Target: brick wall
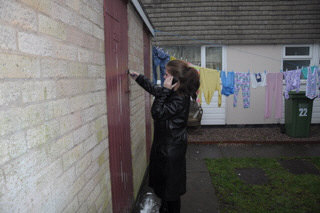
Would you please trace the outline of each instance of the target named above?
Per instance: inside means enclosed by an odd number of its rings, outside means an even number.
[[[0,212],[112,212],[109,173],[109,155],[108,144],[104,48],[103,0],[0,0]]]
[[[145,120],[145,99],[144,90],[137,84],[134,81],[130,80],[130,117],[131,125],[130,123],[131,139],[132,161],[133,175],[134,193],[135,197],[136,197],[144,176],[147,165],[146,152],[146,143]],[[129,38],[129,69],[130,69],[143,74],[144,72],[144,65],[143,42],[143,24],[141,20],[131,4],[128,4],[128,22],[129,28],[128,32]]]

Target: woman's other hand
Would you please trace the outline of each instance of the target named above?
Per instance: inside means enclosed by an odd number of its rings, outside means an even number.
[[[137,78],[140,74],[136,72],[128,70],[128,73],[133,80],[136,80]]]

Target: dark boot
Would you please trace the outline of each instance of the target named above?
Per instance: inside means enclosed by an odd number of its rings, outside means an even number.
[[[162,199],[161,201],[161,205],[159,211],[159,213],[168,213],[168,205],[167,201],[166,201]]]
[[[168,208],[168,213],[180,213],[181,202],[179,197],[179,200],[173,201],[169,201],[167,202]]]

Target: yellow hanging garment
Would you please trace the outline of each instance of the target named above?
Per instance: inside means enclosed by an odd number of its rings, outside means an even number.
[[[220,75],[220,71],[206,68],[200,68],[200,82],[199,95],[200,103],[202,103],[202,93],[204,94],[205,100],[207,104],[211,104],[210,103],[215,91],[218,91],[218,107],[221,107],[221,94]]]
[[[191,66],[194,68],[199,72],[199,71],[201,67],[196,65]]]

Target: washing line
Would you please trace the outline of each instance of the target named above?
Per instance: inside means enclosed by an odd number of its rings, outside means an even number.
[[[180,34],[175,33],[162,31],[157,29],[154,30],[156,34],[159,33],[163,33],[167,35],[169,35],[175,37],[183,38],[185,39],[194,41],[199,43],[204,44],[215,46],[222,46],[222,44],[209,42],[197,39],[192,38],[188,36],[178,35]],[[247,51],[237,48],[228,46],[228,48],[230,48],[238,51],[241,52],[248,54],[265,58],[271,60],[279,62],[283,61],[282,60],[274,58],[271,57],[258,54]],[[293,63],[288,62],[286,63],[296,66],[298,65]]]

